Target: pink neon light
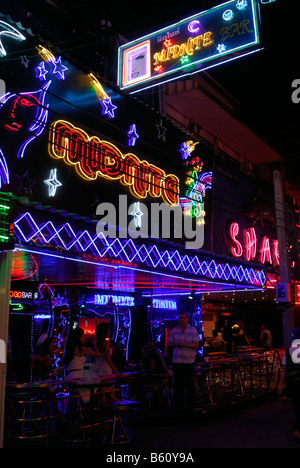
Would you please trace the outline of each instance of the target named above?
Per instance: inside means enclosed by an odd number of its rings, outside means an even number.
[[[234,242],[235,246],[232,246],[231,249],[232,255],[237,258],[241,257],[243,254],[243,248],[239,241],[236,238],[240,231],[239,224],[234,222],[234,223],[231,224],[230,229],[230,236],[232,241]]]
[[[245,253],[244,253],[246,261],[252,261],[256,258],[257,252],[257,239],[256,232],[254,228],[250,228],[249,230],[244,230],[244,237]]]
[[[255,228],[252,227],[243,231],[243,244],[239,241],[238,237],[240,233],[240,226],[237,222],[233,222],[230,226],[229,234],[231,243],[234,244],[231,247],[231,253],[234,257],[239,258],[243,256],[246,261],[255,261],[258,253],[259,253],[258,260],[261,264],[270,263],[275,267],[280,265],[279,246],[278,240],[273,240],[271,244],[269,237],[265,236],[263,237],[260,244],[260,249],[257,248],[258,244],[257,234],[256,233]]]
[[[270,245],[270,241],[268,237],[264,236],[261,244],[260,253],[260,262],[264,264],[264,263],[268,262],[271,264],[273,263],[272,260],[271,250]]]

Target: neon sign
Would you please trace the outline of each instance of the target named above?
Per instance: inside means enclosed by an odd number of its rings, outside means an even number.
[[[176,301],[172,300],[155,299],[154,298],[152,302],[154,308],[170,310],[177,310],[177,305]]]
[[[53,169],[50,173],[50,177],[49,179],[44,181],[44,183],[48,185],[49,189],[48,191],[49,197],[53,197],[56,195],[56,191],[58,187],[62,186],[62,184],[58,181],[57,176],[57,169]]]
[[[279,251],[279,245],[278,240],[271,241],[267,236],[263,236],[259,243],[255,228],[251,227],[249,229],[245,229],[241,233],[240,225],[236,222],[232,222],[229,227],[229,239],[231,244],[230,251],[231,255],[237,258],[243,258],[249,262],[253,262],[257,260],[263,264],[267,263],[271,264],[275,267],[280,264]]]
[[[131,307],[135,306],[134,297],[128,296],[106,295],[102,295],[98,294],[94,296],[94,304],[97,305],[106,305],[111,301],[113,304],[121,306],[126,306]]]
[[[116,106],[112,104],[112,100],[111,99],[104,90],[101,84],[94,74],[90,73],[88,76],[97,94],[98,98],[101,103],[102,107],[102,115],[106,115],[107,114],[110,118],[114,118],[115,116],[114,110],[118,108]]]
[[[119,180],[123,185],[128,186],[132,194],[138,198],[145,198],[149,195],[155,198],[162,197],[165,202],[171,206],[177,206],[179,203],[179,180],[176,175],[171,174],[167,175],[163,170],[145,161],[141,161],[137,156],[131,153],[125,155],[114,145],[106,141],[102,141],[96,136],[90,136],[83,130],[74,126],[69,122],[60,120],[53,123],[50,128],[50,139],[49,150],[50,156],[56,159],[63,159],[67,165],[74,165],[78,174],[84,179],[90,181],[94,181],[99,177],[103,177],[110,180]]]
[[[10,293],[10,298],[13,299],[33,299],[33,293],[31,292],[19,291],[15,291],[11,290]]]
[[[15,221],[15,235],[21,242],[32,243],[49,246],[53,245],[68,252],[72,253],[96,256],[100,259],[110,258],[130,264],[139,264],[147,269],[163,270],[173,274],[189,274],[198,278],[204,278],[223,281],[233,281],[237,283],[252,286],[264,287],[266,283],[266,273],[261,269],[250,266],[222,261],[217,259],[213,259],[199,254],[187,254],[186,250],[175,249],[171,250],[157,245],[137,244],[131,239],[117,239],[111,240],[85,230],[79,232],[69,223],[61,224],[56,227],[52,221],[42,222],[35,220],[31,213],[27,212],[19,216]],[[55,252],[48,252],[44,255],[60,258]],[[23,250],[30,251],[28,247]],[[69,256],[70,261],[74,257]]]
[[[48,81],[40,90],[32,92],[27,92],[16,94],[7,93],[0,98],[0,108],[3,122],[2,124],[6,131],[15,133],[19,132],[29,136],[21,145],[16,156],[22,159],[29,144],[39,136],[41,135],[45,128],[48,119],[49,105],[45,105],[46,94],[52,82]],[[28,128],[28,123],[29,117],[32,122]],[[0,165],[1,163],[1,154],[0,156]]]
[[[4,47],[2,41],[3,36],[8,36],[14,39],[19,41],[23,41],[27,39],[16,29],[7,23],[2,21],[0,21],[0,57],[3,57],[7,55],[6,49]]]
[[[175,24],[119,47],[118,78],[118,85],[121,89],[136,92],[144,88],[158,85],[167,81],[202,71],[241,56],[258,50],[259,45],[258,16],[256,0],[232,0],[183,20]]]
[[[202,172],[203,164],[199,159],[199,156],[185,161],[186,166],[192,166],[187,175],[188,175],[185,183],[188,187],[185,193],[185,197],[180,197],[180,201],[184,209],[184,214],[192,217],[193,218],[198,218],[197,224],[205,224],[204,218],[206,214],[204,210],[204,198],[207,190],[212,188],[212,172]],[[181,151],[183,154],[183,159],[190,156],[197,143],[190,141],[183,144]]]

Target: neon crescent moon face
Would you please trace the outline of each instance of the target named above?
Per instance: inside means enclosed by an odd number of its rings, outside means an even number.
[[[191,33],[197,33],[200,29],[200,21],[196,20],[195,20],[190,23],[189,23],[188,27],[188,31]]]

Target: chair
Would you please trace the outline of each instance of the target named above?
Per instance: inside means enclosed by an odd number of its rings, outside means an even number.
[[[160,404],[162,404],[162,395],[165,393],[167,400],[168,407],[171,408],[171,403],[168,385],[168,374],[148,374],[144,373],[141,377],[142,381],[142,387],[146,395],[148,403],[150,409],[152,408],[153,396],[156,396]]]

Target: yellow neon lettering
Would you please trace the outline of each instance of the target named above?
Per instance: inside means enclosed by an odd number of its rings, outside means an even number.
[[[154,67],[161,63],[163,63],[171,59],[176,59],[186,55],[191,56],[195,53],[193,52],[200,50],[204,47],[208,47],[214,43],[213,32],[210,31],[196,37],[190,37],[186,42],[179,45],[174,45],[168,48],[154,54]]]
[[[213,33],[211,32],[206,32],[203,36],[203,47],[207,47],[213,44],[214,42],[214,38],[213,40],[212,35]]]
[[[77,128],[67,121],[60,120],[53,123],[50,128],[49,151],[50,156],[56,159],[63,159],[66,164],[75,166],[76,172],[84,179],[89,181],[96,180],[98,176],[113,180],[119,180],[123,185],[128,186],[132,194],[138,198],[145,198],[149,195],[156,198],[162,197],[165,202],[173,207],[179,205],[179,181],[178,177],[172,174],[167,175],[163,170],[145,161],[141,161],[135,154],[122,154],[120,150],[114,145],[108,142],[100,140],[97,136],[90,137],[83,129]]]

